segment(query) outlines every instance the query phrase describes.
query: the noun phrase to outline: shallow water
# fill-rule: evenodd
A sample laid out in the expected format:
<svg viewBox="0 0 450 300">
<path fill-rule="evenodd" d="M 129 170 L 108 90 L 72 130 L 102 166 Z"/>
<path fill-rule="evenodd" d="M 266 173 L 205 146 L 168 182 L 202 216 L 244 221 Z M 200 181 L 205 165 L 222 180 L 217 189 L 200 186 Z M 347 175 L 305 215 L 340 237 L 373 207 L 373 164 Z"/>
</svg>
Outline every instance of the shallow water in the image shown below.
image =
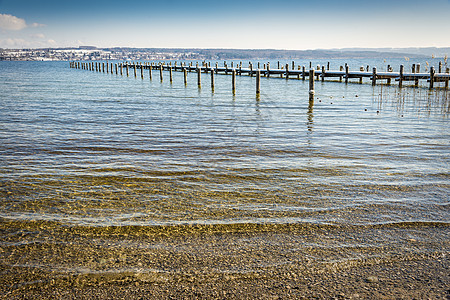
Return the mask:
<svg viewBox="0 0 450 300">
<path fill-rule="evenodd" d="M 269 230 L 277 232 L 290 226 L 332 226 L 335 238 L 325 253 L 317 256 L 316 261 L 325 259 L 332 249 L 348 244 L 350 240 L 337 238 L 347 235 L 372 240 L 370 249 L 394 248 L 392 242 L 416 231 L 423 243 L 418 252 L 444 252 L 448 242 L 449 198 L 449 95 L 442 89 L 429 91 L 426 87 L 371 86 L 370 82 L 345 84 L 337 81 L 316 82 L 316 96 L 313 104 L 308 101 L 308 81 L 261 78 L 261 97 L 255 97 L 255 78 L 238 75 L 236 95 L 231 94 L 231 76 L 216 75 L 215 91 L 210 88 L 209 75 L 204 75 L 201 90 L 196 85 L 196 73 L 188 73 L 188 85 L 184 86 L 182 73 L 174 72 L 173 83 L 161 82 L 156 71 L 151 82 L 146 73 L 144 79 L 70 69 L 68 62 L 0 62 L 1 91 L 0 96 L 0 217 L 2 221 L 2 264 L 12 266 L 20 260 L 10 253 L 30 250 L 25 244 L 53 245 L 59 235 L 58 245 L 73 245 L 74 234 L 61 234 L 60 228 L 74 228 L 88 235 L 97 233 L 98 228 L 130 228 L 143 234 L 149 229 L 164 232 L 173 225 L 192 225 L 201 234 L 207 224 L 216 232 L 253 232 L 258 225 L 281 224 Z M 54 267 L 61 264 L 62 254 L 54 254 L 57 262 L 31 258 L 25 265 Z M 366 229 L 378 225 L 396 228 L 394 237 Z M 276 240 L 287 248 L 304 246 L 306 242 L 297 238 L 289 245 L 284 235 Z M 406 240 L 398 244 L 404 253 L 409 253 Z M 329 246 L 309 243 L 316 252 Z M 372 256 L 358 250 L 356 257 L 367 259 Z M 107 231 L 99 238 L 105 242 L 112 238 Z M 380 69 L 390 62 L 372 61 Z M 120 246 L 135 249 L 136 241 Z M 80 244 L 96 249 L 87 239 Z M 361 61 L 349 61 L 350 66 L 360 66 Z M 333 67 L 342 61 L 331 61 Z M 312 239 L 323 239 L 322 234 Z"/>
</svg>

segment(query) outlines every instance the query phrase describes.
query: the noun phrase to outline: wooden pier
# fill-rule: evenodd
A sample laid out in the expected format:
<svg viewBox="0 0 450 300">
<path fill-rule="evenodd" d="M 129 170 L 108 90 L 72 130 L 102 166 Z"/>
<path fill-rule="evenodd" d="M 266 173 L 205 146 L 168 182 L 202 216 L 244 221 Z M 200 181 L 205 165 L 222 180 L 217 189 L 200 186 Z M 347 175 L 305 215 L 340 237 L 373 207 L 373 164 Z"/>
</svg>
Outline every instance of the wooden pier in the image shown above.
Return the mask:
<svg viewBox="0 0 450 300">
<path fill-rule="evenodd" d="M 232 75 L 232 91 L 235 92 L 236 88 L 236 75 L 240 76 L 244 75 L 256 77 L 256 93 L 260 94 L 261 89 L 260 84 L 260 76 L 264 76 L 268 78 L 279 78 L 304 80 L 308 77 L 311 85 L 313 89 L 315 84 L 311 84 L 314 80 L 320 80 L 324 81 L 327 78 L 335 78 L 341 81 L 344 79 L 346 84 L 355 78 L 360 85 L 364 79 L 370 80 L 374 86 L 380 83 L 390 85 L 393 81 L 398 83 L 398 85 L 401 89 L 406 82 L 413 82 L 413 86 L 418 87 L 420 81 L 426 81 L 430 89 L 436 88 L 435 83 L 444 82 L 444 88 L 448 89 L 450 78 L 450 72 L 448 67 L 443 73 L 441 62 L 437 73 L 434 67 L 430 68 L 429 72 L 420 72 L 420 64 L 413 65 L 411 72 L 406 73 L 402 64 L 397 72 L 393 72 L 389 65 L 386 71 L 378 71 L 375 66 L 369 71 L 369 66 L 360 68 L 358 71 L 350 70 L 348 65 L 342 66 L 337 70 L 330 70 L 330 63 L 325 66 L 319 66 L 315 69 L 311 68 L 311 62 L 308 69 L 304 66 L 296 66 L 293 61 L 290 69 L 289 63 L 281 68 L 279 62 L 276 69 L 272 69 L 269 63 L 261 65 L 259 62 L 256 69 L 250 61 L 247 68 L 243 67 L 241 62 L 235 65 L 233 61 L 230 66 L 225 61 L 221 67 L 217 62 L 212 67 L 210 63 L 203 62 L 202 65 L 190 63 L 188 64 L 181 62 L 170 63 L 164 62 L 154 63 L 131 63 L 127 62 L 114 64 L 107 62 L 105 67 L 105 62 L 70 62 L 70 67 L 73 68 L 114 74 L 114 69 L 117 76 L 120 68 L 120 76 L 124 67 L 126 70 L 126 75 L 129 76 L 129 69 L 133 69 L 134 77 L 137 77 L 137 69 L 140 76 L 144 80 L 144 70 L 148 70 L 150 79 L 152 79 L 152 70 L 159 70 L 160 80 L 163 81 L 163 71 L 169 72 L 169 79 L 172 83 L 172 71 L 184 72 L 184 83 L 187 83 L 186 72 L 197 72 L 197 85 L 201 88 L 201 73 L 211 73 L 211 86 L 214 90 L 214 74 Z M 315 93 L 310 89 L 310 95 Z"/>
</svg>

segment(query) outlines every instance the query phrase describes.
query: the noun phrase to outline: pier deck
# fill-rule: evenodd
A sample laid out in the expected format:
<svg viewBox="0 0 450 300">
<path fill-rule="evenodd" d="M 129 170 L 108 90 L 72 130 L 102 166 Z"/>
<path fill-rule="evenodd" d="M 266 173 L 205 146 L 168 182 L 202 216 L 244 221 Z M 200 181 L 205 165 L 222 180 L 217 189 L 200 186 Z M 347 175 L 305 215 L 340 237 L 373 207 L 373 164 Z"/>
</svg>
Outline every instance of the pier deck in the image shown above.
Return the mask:
<svg viewBox="0 0 450 300">
<path fill-rule="evenodd" d="M 142 78 L 144 70 L 149 70 L 151 75 L 152 70 L 160 70 L 162 79 L 162 71 L 172 71 L 208 73 L 231 75 L 241 75 L 256 76 L 259 71 L 260 76 L 284 78 L 289 79 L 295 78 L 304 80 L 310 76 L 310 70 L 299 66 L 296 70 L 293 62 L 291 71 L 288 65 L 274 69 L 264 63 L 264 68 L 254 68 L 250 62 L 249 67 L 245 68 L 240 64 L 231 67 L 224 63 L 224 66 L 218 66 L 218 62 L 214 67 L 210 64 L 196 65 L 180 63 L 152 63 L 133 63 L 125 62 L 123 63 L 115 64 L 115 71 L 117 75 L 120 68 L 120 75 L 125 68 L 128 76 L 130 69 L 134 71 L 134 76 L 138 76 L 136 70 L 140 70 Z M 373 85 L 376 85 L 377 81 L 385 81 L 385 84 L 391 84 L 392 80 L 396 81 L 401 88 L 404 82 L 414 82 L 414 86 L 418 86 L 420 81 L 426 81 L 430 88 L 435 88 L 434 83 L 444 82 L 447 90 L 450 79 L 449 67 L 443 74 L 440 63 L 438 74 L 432 66 L 429 72 L 415 72 L 416 68 L 413 64 L 413 72 L 405 73 L 402 64 L 400 67 L 400 72 L 394 72 L 391 70 L 384 72 L 379 72 L 374 67 L 370 73 L 368 66 L 357 71 L 350 71 L 347 65 L 339 70 L 330 70 L 324 66 L 315 68 L 313 73 L 317 80 L 321 79 L 323 81 L 327 78 L 338 78 L 341 82 L 344 78 L 346 83 L 351 79 L 358 79 L 361 84 L 364 78 L 371 80 Z M 113 64 L 108 62 L 70 62 L 72 68 L 84 69 L 101 72 L 105 72 L 105 65 L 107 73 L 113 73 Z"/>
</svg>

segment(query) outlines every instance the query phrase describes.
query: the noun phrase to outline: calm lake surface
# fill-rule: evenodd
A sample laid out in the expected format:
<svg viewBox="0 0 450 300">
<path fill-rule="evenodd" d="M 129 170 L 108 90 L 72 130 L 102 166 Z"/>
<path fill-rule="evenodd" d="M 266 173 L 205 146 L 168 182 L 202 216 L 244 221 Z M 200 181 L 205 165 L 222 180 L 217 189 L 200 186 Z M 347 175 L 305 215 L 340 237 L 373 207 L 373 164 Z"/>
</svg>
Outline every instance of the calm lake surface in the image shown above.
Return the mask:
<svg viewBox="0 0 450 300">
<path fill-rule="evenodd" d="M 367 242 L 370 249 L 401 247 L 405 253 L 447 252 L 449 223 L 450 165 L 449 94 L 442 89 L 428 90 L 426 83 L 420 88 L 379 85 L 372 87 L 370 82 L 345 84 L 337 81 L 316 82 L 316 96 L 313 104 L 308 102 L 308 81 L 273 78 L 261 78 L 261 98 L 255 97 L 255 77 L 237 76 L 237 90 L 234 96 L 231 91 L 231 76 L 217 75 L 214 93 L 210 87 L 209 75 L 203 75 L 201 90 L 196 85 L 196 73 L 188 73 L 188 86 L 184 86 L 182 72 L 173 72 L 173 83 L 169 83 L 167 71 L 163 83 L 155 70 L 151 82 L 146 71 L 144 79 L 110 74 L 71 69 L 68 62 L 0 62 L 0 216 L 2 232 L 0 257 L 3 266 L 26 266 L 38 268 L 63 268 L 61 260 L 44 260 L 26 253 L 38 245 L 53 245 L 58 235 L 58 244 L 72 244 L 75 236 L 60 233 L 60 228 L 83 231 L 87 235 L 106 228 L 130 228 L 133 232 L 166 230 L 174 225 L 180 228 L 209 226 L 219 232 L 237 228 L 276 225 L 280 228 L 292 226 L 331 228 L 337 237 L 331 245 L 314 240 L 295 243 L 318 249 L 344 247 L 350 243 L 343 228 L 352 228 L 360 246 Z M 410 64 L 420 62 L 423 68 L 427 63 L 419 60 L 394 60 L 348 60 L 351 70 L 367 64 L 383 71 L 388 63 L 396 70 L 401 63 L 408 71 Z M 67 271 L 86 272 L 102 269 L 100 260 L 94 269 L 91 264 L 66 264 Z M 423 242 L 422 246 L 406 247 L 406 239 Z M 346 61 L 330 60 L 332 69 L 336 69 Z M 136 245 L 122 240 L 120 248 L 131 249 Z M 358 256 L 366 259 L 374 254 L 358 251 Z M 79 243 L 88 249 L 92 241 L 84 240 Z M 382 228 L 384 232 L 373 230 L 363 232 L 362 228 Z M 313 61 L 313 65 L 324 64 L 328 61 Z M 295 63 L 309 66 L 309 60 Z M 109 240 L 106 232 L 101 239 Z M 430 62 L 437 67 L 437 59 Z"/>
</svg>

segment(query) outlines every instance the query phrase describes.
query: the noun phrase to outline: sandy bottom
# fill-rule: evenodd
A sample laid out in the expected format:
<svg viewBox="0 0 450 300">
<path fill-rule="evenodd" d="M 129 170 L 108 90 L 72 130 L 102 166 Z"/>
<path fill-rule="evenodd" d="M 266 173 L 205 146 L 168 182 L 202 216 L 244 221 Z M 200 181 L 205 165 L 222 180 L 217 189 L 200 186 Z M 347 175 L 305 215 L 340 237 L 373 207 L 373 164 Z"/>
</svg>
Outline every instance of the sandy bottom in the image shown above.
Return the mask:
<svg viewBox="0 0 450 300">
<path fill-rule="evenodd" d="M 29 229 L 20 236 L 10 225 L 3 230 L 3 242 L 0 248 L 0 298 L 5 299 L 303 299 L 450 299 L 450 285 L 448 251 L 448 227 L 374 228 L 347 230 L 328 228 L 249 232 L 189 233 L 164 235 L 142 234 L 81 233 L 60 231 L 36 232 Z"/>
</svg>

